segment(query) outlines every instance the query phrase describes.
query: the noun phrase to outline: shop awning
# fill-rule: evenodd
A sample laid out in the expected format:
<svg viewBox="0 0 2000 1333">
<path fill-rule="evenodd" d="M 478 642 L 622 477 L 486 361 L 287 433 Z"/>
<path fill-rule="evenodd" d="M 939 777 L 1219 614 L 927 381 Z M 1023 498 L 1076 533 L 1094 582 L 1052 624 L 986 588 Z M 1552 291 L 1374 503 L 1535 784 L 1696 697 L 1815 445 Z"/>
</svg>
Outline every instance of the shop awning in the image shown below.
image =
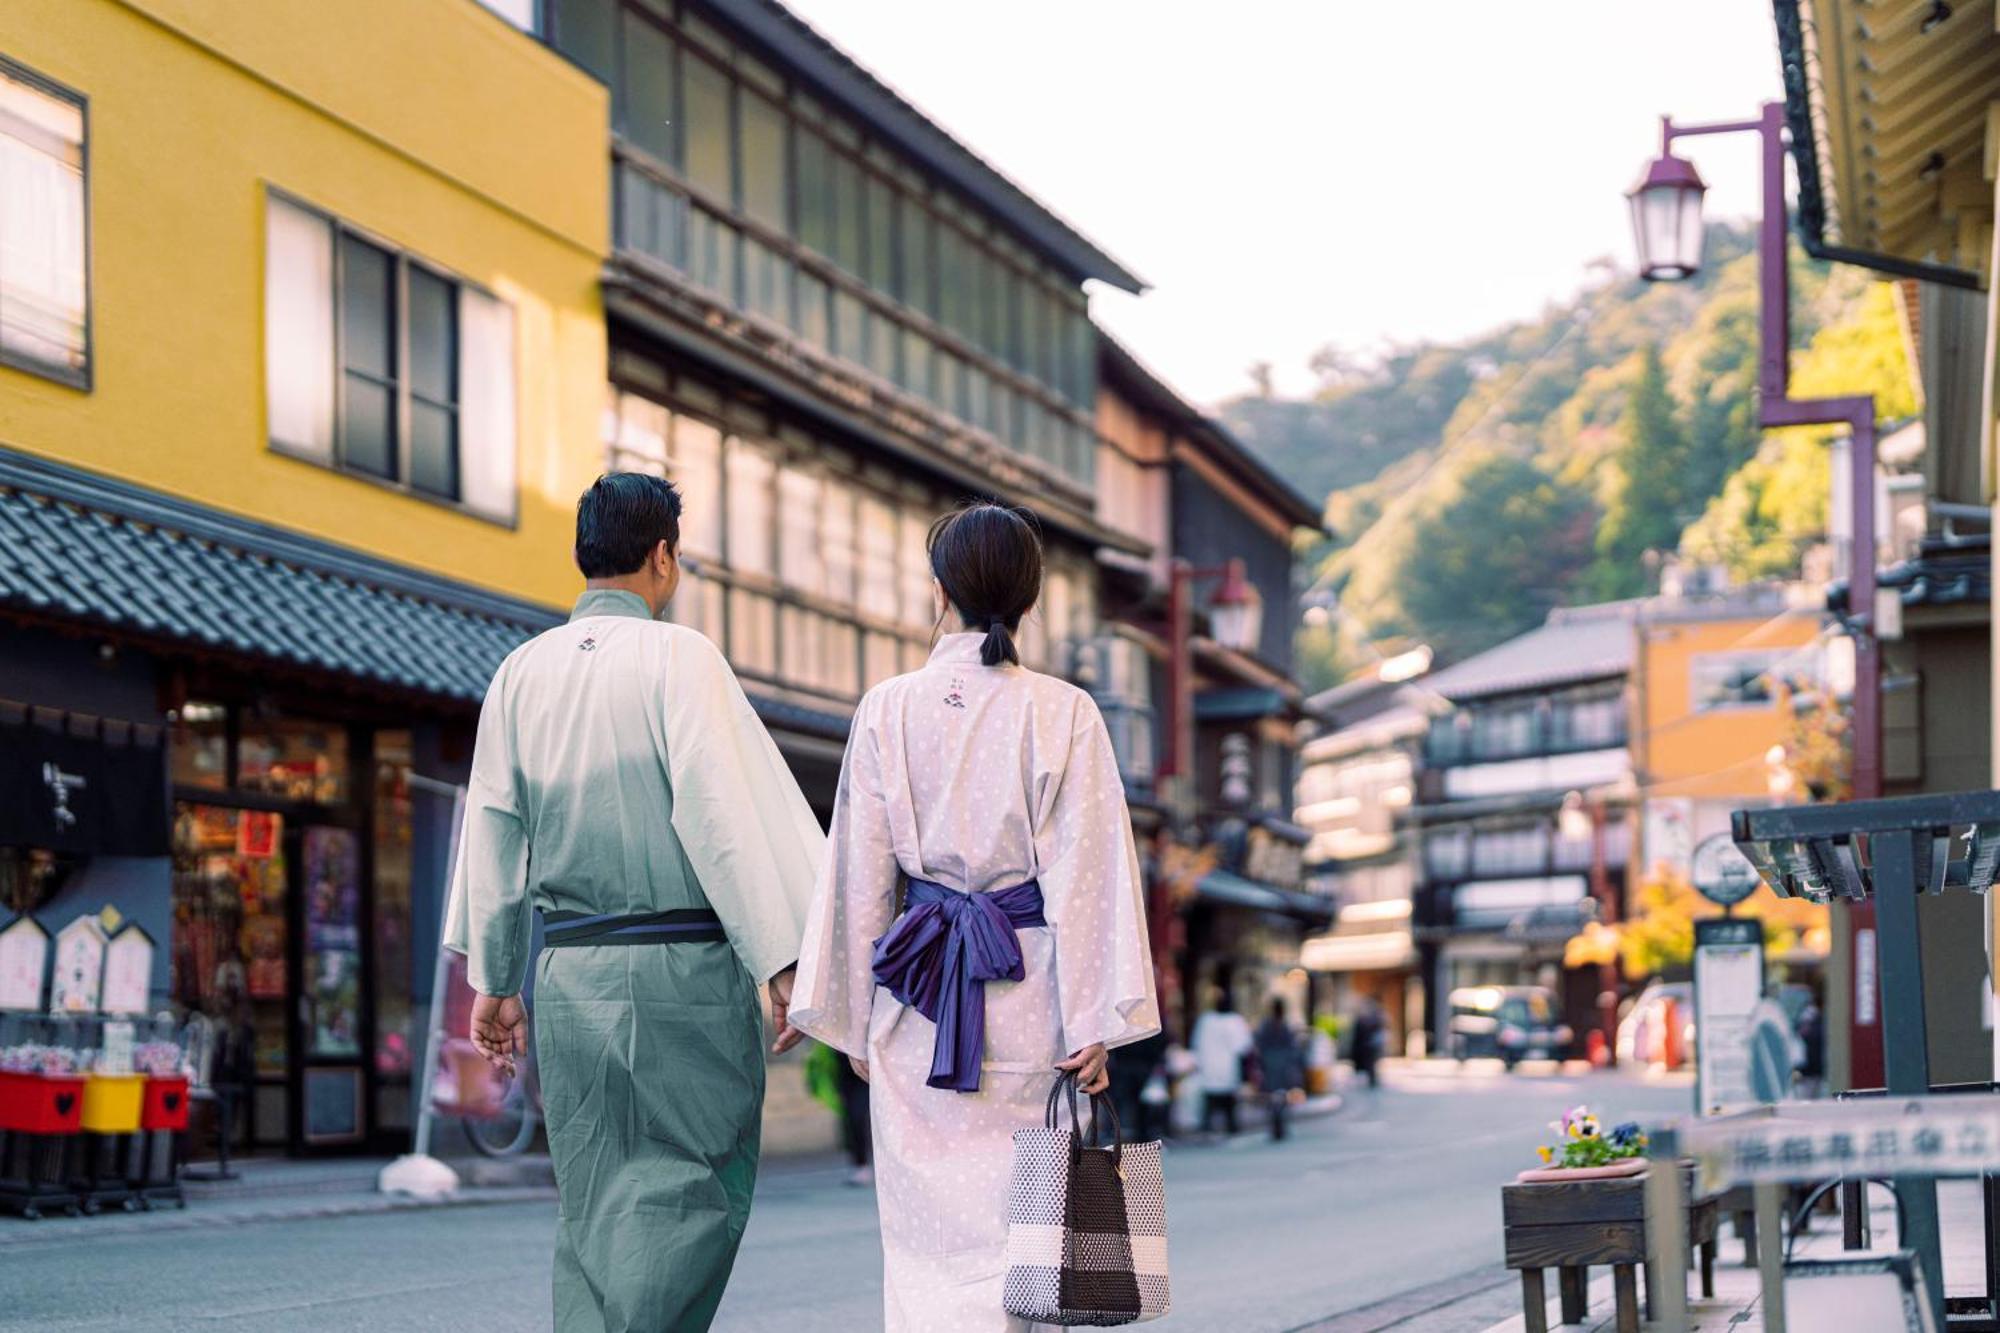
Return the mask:
<svg viewBox="0 0 2000 1333">
<path fill-rule="evenodd" d="M 1310 971 L 1343 972 L 1399 970 L 1413 966 L 1417 958 L 1411 931 L 1403 931 L 1325 935 L 1304 940 L 1301 949 L 1301 965 Z"/>
<path fill-rule="evenodd" d="M 340 547 L 274 529 L 15 452 L 0 449 L 0 612 L 85 625 L 155 645 L 177 645 L 315 673 L 341 676 L 416 694 L 468 702 L 480 700 L 495 668 L 517 644 L 559 619 L 554 611 L 488 593 Z"/>
<path fill-rule="evenodd" d="M 1293 916 L 1308 921 L 1330 922 L 1335 909 L 1332 900 L 1317 894 L 1289 889 L 1215 869 L 1204 876 L 1197 883 L 1198 895 L 1212 902 Z"/>
</svg>

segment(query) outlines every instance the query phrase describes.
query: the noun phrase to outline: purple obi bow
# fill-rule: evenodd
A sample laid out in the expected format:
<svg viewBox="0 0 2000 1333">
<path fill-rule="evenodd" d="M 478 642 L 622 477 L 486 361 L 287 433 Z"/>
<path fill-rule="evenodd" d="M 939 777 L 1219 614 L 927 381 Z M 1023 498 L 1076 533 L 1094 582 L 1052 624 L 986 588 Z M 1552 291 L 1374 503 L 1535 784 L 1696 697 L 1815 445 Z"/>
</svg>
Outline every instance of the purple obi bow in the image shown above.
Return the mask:
<svg viewBox="0 0 2000 1333">
<path fill-rule="evenodd" d="M 904 913 L 874 945 L 873 976 L 898 1001 L 913 1008 L 938 1025 L 928 1086 L 964 1092 L 978 1091 L 985 1040 L 985 983 L 994 980 L 1020 981 L 1024 975 L 1024 960 L 1016 930 L 1046 925 L 1041 887 L 1034 879 L 994 893 L 964 893 L 923 879 L 908 879 Z"/>
</svg>

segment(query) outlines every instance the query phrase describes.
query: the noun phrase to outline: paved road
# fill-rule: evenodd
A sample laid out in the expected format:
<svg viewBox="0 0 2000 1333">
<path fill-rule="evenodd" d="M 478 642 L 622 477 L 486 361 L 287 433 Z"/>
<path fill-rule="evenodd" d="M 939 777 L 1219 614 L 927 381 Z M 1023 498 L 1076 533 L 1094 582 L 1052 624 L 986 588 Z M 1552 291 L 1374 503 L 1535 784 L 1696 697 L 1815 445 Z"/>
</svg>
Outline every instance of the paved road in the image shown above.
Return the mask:
<svg viewBox="0 0 2000 1333">
<path fill-rule="evenodd" d="M 1258 1139 L 1171 1149 L 1168 1176 L 1176 1309 L 1169 1328 L 1279 1333 L 1498 1261 L 1497 1186 L 1527 1162 L 1546 1122 L 1574 1101 L 1589 1100 L 1607 1119 L 1679 1112 L 1690 1098 L 1685 1087 L 1611 1075 L 1544 1077 L 1396 1072 L 1381 1092 L 1355 1091 L 1339 1116 L 1306 1124 L 1284 1145 Z M 82 1231 L 0 1249 L 0 1329 L 418 1330 L 479 1328 L 484 1333 L 547 1328 L 551 1206 L 518 1203 L 93 1237 Z M 847 1333 L 879 1326 L 879 1251 L 872 1193 L 844 1187 L 836 1170 L 775 1168 L 767 1173 L 718 1333 Z"/>
</svg>

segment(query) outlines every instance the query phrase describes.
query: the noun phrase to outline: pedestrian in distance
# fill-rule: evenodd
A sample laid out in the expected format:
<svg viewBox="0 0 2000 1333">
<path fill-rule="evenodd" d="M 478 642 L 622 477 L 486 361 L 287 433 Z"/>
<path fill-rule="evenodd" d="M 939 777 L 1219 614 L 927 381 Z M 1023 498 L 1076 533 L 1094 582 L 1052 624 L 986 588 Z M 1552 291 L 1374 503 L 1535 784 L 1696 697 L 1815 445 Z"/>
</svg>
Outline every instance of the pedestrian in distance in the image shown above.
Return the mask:
<svg viewBox="0 0 2000 1333">
<path fill-rule="evenodd" d="M 1273 1141 L 1282 1141 L 1287 1135 L 1287 1117 L 1292 1095 L 1303 1083 L 1303 1061 L 1300 1043 L 1287 1018 L 1284 1001 L 1274 997 L 1264 1019 L 1255 1031 L 1254 1040 Z"/>
<path fill-rule="evenodd" d="M 1226 1134 L 1234 1136 L 1238 1128 L 1237 1099 L 1246 1080 L 1244 1074 L 1245 1057 L 1254 1054 L 1254 1037 L 1248 1021 L 1235 1011 L 1228 991 L 1219 991 L 1213 1008 L 1197 1018 L 1191 1041 L 1197 1064 L 1196 1075 L 1202 1094 L 1202 1130 L 1208 1133 L 1219 1118 Z"/>
<path fill-rule="evenodd" d="M 1110 1093 L 1121 1124 L 1129 1128 L 1135 1140 L 1144 1141 L 1161 1137 L 1164 1129 L 1164 1110 L 1169 1097 L 1165 1082 L 1165 1059 L 1168 1047 L 1168 1037 L 1164 1029 L 1154 1035 L 1112 1050 L 1110 1067 Z"/>
<path fill-rule="evenodd" d="M 700 633 L 658 620 L 678 585 L 680 495 L 667 480 L 633 473 L 602 476 L 579 501 L 574 556 L 587 584 L 568 621 L 516 649 L 494 675 L 480 714 L 445 940 L 465 956 L 476 997 L 469 1036 L 486 1061 L 509 1073 L 526 1050 L 527 1018 L 520 997 L 531 950 L 532 913 L 541 913 L 546 943 L 535 972 L 535 1041 L 559 1205 L 553 1280 L 554 1324 L 561 1333 L 698 1332 L 711 1326 L 747 1222 L 758 1163 L 765 1066 L 757 986 L 767 988 L 781 1052 L 801 1039 L 786 1021 L 797 950 L 825 844 L 816 819 L 718 649 Z"/>
<path fill-rule="evenodd" d="M 1371 1089 L 1379 1087 L 1379 1064 L 1386 1038 L 1386 1018 L 1378 1001 L 1371 996 L 1363 1001 L 1353 1020 L 1351 1032 L 1351 1061 L 1358 1077 L 1364 1078 Z"/>
<path fill-rule="evenodd" d="M 1039 1128 L 1059 1071 L 1072 1071 L 1086 1093 L 1106 1090 L 1109 1051 L 1159 1030 L 1141 874 L 1117 763 L 1104 722 L 1087 692 L 1021 665 L 1014 639 L 1041 592 L 1042 552 L 1035 529 L 1020 511 L 980 503 L 938 520 L 928 544 L 938 625 L 953 622 L 921 669 L 875 686 L 858 705 L 842 767 L 825 866 L 811 907 L 791 1022 L 849 1055 L 870 1086 L 884 1271 L 885 1324 L 889 1330 L 1022 1333 L 1030 1326 L 1006 1312 L 1008 1205 L 1015 1131 Z"/>
</svg>

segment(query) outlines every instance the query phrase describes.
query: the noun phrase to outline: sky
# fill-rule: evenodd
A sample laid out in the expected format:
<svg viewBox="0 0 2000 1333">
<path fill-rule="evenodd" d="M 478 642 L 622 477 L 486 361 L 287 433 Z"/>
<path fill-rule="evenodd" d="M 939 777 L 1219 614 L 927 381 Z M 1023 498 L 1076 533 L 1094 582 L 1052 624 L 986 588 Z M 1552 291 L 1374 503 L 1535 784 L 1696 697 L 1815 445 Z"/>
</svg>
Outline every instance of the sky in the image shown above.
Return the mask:
<svg viewBox="0 0 2000 1333">
<path fill-rule="evenodd" d="M 1781 92 L 1770 6 L 1756 0 L 1234 0 L 1221 6 L 1177 0 L 1013 0 L 1005 6 L 934 0 L 786 0 L 795 13 L 1150 284 L 1138 298 L 1092 283 L 1093 316 L 1191 400 L 1208 405 L 1248 388 L 1250 365 L 1269 361 L 1280 392 L 1309 390 L 1308 358 L 1326 344 L 1363 354 L 1393 343 L 1461 338 L 1536 312 L 1584 285 L 1603 260 L 1633 266 L 1624 192 L 1657 149 L 1660 113 L 1685 121 L 1746 119 Z M 1748 218 L 1756 212 L 1757 160 L 1754 135 L 1683 141 L 1710 185 L 1709 215 Z"/>
</svg>

